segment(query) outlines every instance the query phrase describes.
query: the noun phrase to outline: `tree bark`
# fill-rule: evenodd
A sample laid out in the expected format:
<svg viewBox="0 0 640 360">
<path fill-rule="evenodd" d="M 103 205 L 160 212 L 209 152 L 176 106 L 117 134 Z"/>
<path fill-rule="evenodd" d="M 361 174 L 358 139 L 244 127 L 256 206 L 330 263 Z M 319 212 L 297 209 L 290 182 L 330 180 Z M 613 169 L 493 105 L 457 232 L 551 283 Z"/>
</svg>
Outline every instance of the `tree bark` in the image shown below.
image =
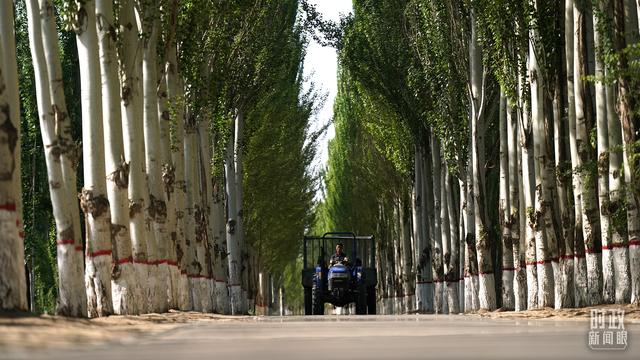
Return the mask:
<svg viewBox="0 0 640 360">
<path fill-rule="evenodd" d="M 614 0 L 615 36 L 615 49 L 618 55 L 618 100 L 617 107 L 621 125 L 624 144 L 624 154 L 623 159 L 625 179 L 627 186 L 627 224 L 629 240 L 629 256 L 631 279 L 631 302 L 635 304 L 640 303 L 640 225 L 638 207 L 640 203 L 639 195 L 638 170 L 640 166 L 637 159 L 638 143 L 640 137 L 637 133 L 640 128 L 640 117 L 634 111 L 636 104 L 635 97 L 631 95 L 631 83 L 627 72 L 629 67 L 627 55 L 625 51 L 627 46 L 625 36 L 625 23 L 624 0 Z"/>
<path fill-rule="evenodd" d="M 229 287 L 231 310 L 231 314 L 235 315 L 243 313 L 242 312 L 241 266 L 242 266 L 240 257 L 241 253 L 237 236 L 237 209 L 236 172 L 234 160 L 234 140 L 235 118 L 231 126 L 231 136 L 227 141 L 227 145 L 225 161 L 225 172 L 227 199 L 227 245 L 229 268 Z"/>
<path fill-rule="evenodd" d="M 149 277 L 150 267 L 148 263 L 147 248 L 148 239 L 144 216 L 144 210 L 149 201 L 144 164 L 143 122 L 141 121 L 143 110 L 141 76 L 142 72 L 141 61 L 142 44 L 139 38 L 140 30 L 135 19 L 134 6 L 134 0 L 123 0 L 120 5 L 119 21 L 122 27 L 121 42 L 119 53 L 121 80 L 121 88 L 120 93 L 124 148 L 125 159 L 129 161 L 128 189 L 129 205 L 129 225 L 132 248 L 132 257 L 128 259 L 123 258 L 119 261 L 123 265 L 129 262 L 133 264 L 137 281 L 135 288 L 136 309 L 138 313 L 154 311 L 148 304 L 152 294 L 149 281 L 141 281 Z"/>
<path fill-rule="evenodd" d="M 431 149 L 431 156 L 433 169 L 432 173 L 432 189 L 434 201 L 434 219 L 433 223 L 434 229 L 434 243 L 432 256 L 433 260 L 432 264 L 434 276 L 435 288 L 435 313 L 443 313 L 443 304 L 445 300 L 442 297 L 444 281 L 443 254 L 443 227 L 441 215 L 441 179 L 442 173 L 440 151 L 438 142 L 435 134 L 432 131 L 430 135 Z"/>
<path fill-rule="evenodd" d="M 458 254 L 458 248 L 459 246 L 457 224 L 453 201 L 453 190 L 451 186 L 451 179 L 446 162 L 443 160 L 444 171 L 442 171 L 442 177 L 441 184 L 443 185 L 441 194 L 442 204 L 441 218 L 443 219 L 443 249 L 444 277 L 446 285 L 446 290 L 448 309 L 448 313 L 453 314 L 460 313 L 458 293 L 458 269 L 459 265 Z"/>
<path fill-rule="evenodd" d="M 593 14 L 594 32 L 594 40 L 596 48 L 595 59 L 595 95 L 597 138 L 597 164 L 600 225 L 600 229 L 602 244 L 602 255 L 603 299 L 604 303 L 613 303 L 615 299 L 614 267 L 612 253 L 612 244 L 610 220 L 609 189 L 609 154 L 606 91 L 604 81 L 604 69 L 605 71 L 603 48 L 605 35 L 603 31 L 605 26 L 603 19 L 594 10 Z M 601 5 L 600 11 L 604 11 Z"/>
<path fill-rule="evenodd" d="M 511 208 L 510 203 L 510 194 L 509 190 L 510 182 L 515 180 L 509 177 L 509 160 L 507 113 L 507 100 L 503 91 L 501 91 L 499 120 L 500 168 L 499 191 L 499 219 L 502 248 L 502 308 L 506 310 L 514 310 L 515 306 L 514 287 L 514 275 L 515 269 L 514 265 L 512 237 L 511 233 L 510 212 Z"/>
<path fill-rule="evenodd" d="M 0 309 L 27 311 L 27 292 L 24 261 L 24 237 L 22 219 L 22 201 L 20 147 L 20 119 L 19 96 L 13 10 L 13 2 L 3 0 L 0 4 Z"/>
<path fill-rule="evenodd" d="M 160 134 L 158 114 L 157 82 L 157 54 L 156 47 L 158 28 L 158 10 L 157 5 L 147 4 L 143 10 L 144 15 L 143 28 L 143 50 L 142 54 L 143 94 L 143 116 L 145 155 L 145 164 L 149 190 L 149 203 L 145 210 L 147 218 L 151 221 L 151 231 L 153 235 L 147 243 L 148 259 L 151 268 L 149 282 L 153 293 L 151 297 L 153 310 L 157 312 L 164 312 L 168 310 L 168 292 L 166 281 L 169 276 L 168 266 L 166 257 L 169 240 L 166 227 L 167 209 L 162 177 L 162 172 Z"/>
<path fill-rule="evenodd" d="M 82 26 L 76 30 L 78 53 L 81 77 L 82 114 L 84 185 L 81 196 L 81 206 L 86 215 L 87 227 L 89 235 L 87 239 L 85 280 L 88 304 L 88 313 L 90 317 L 110 315 L 113 311 L 111 292 L 111 253 L 112 249 L 110 235 L 110 206 L 106 193 L 104 146 L 104 134 L 102 118 L 102 93 L 100 85 L 100 69 L 95 11 L 95 2 L 90 0 L 79 6 L 76 16 Z M 109 254 L 105 256 L 98 256 L 102 254 Z"/>
<path fill-rule="evenodd" d="M 484 111 L 484 86 L 483 79 L 486 75 L 482 69 L 482 52 L 479 42 L 476 28 L 477 24 L 474 12 L 471 11 L 471 36 L 469 48 L 470 87 L 471 113 L 471 153 L 473 182 L 471 199 L 475 214 L 475 232 L 478 263 L 479 286 L 478 295 L 480 308 L 492 310 L 496 308 L 495 283 L 492 264 L 491 251 L 491 240 L 489 236 L 489 225 L 485 205 L 486 191 L 485 187 L 484 136 L 486 126 Z"/>
<path fill-rule="evenodd" d="M 586 3 L 576 1 L 573 8 L 574 21 L 573 62 L 576 128 L 576 138 L 578 154 L 577 163 L 579 174 L 581 178 L 582 222 L 582 228 L 587 269 L 588 304 L 595 305 L 602 302 L 602 285 L 600 247 L 597 241 L 600 235 L 599 213 L 595 188 L 595 174 L 589 170 L 589 165 L 593 160 L 593 151 L 588 138 L 593 122 L 589 87 L 583 80 L 588 74 L 587 68 L 586 47 L 587 31 L 586 17 L 589 13 Z"/>
<path fill-rule="evenodd" d="M 97 228 L 106 232 L 110 239 L 112 245 L 113 255 L 112 288 L 114 313 L 124 315 L 137 313 L 134 288 L 136 280 L 134 274 L 133 264 L 128 261 L 132 255 L 131 235 L 129 230 L 128 191 L 128 182 L 129 164 L 125 161 L 119 91 L 120 87 L 117 65 L 115 29 L 112 0 L 96 0 L 96 14 L 103 101 L 102 114 L 105 138 L 105 153 L 106 188 L 110 206 L 111 224 L 94 224 L 92 228 L 88 228 L 88 233 L 96 232 Z"/>
</svg>

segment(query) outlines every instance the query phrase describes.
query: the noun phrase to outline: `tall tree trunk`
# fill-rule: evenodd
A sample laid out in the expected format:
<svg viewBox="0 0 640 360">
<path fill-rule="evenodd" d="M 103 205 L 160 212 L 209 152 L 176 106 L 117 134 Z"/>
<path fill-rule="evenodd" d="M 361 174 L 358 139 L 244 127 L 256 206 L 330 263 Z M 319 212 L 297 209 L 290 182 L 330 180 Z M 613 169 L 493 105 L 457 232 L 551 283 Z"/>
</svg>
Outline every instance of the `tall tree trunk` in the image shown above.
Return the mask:
<svg viewBox="0 0 640 360">
<path fill-rule="evenodd" d="M 442 236 L 441 201 L 441 161 L 439 145 L 435 134 L 432 131 L 430 135 L 431 149 L 431 156 L 433 169 L 432 173 L 432 189 L 434 201 L 434 223 L 433 221 L 434 231 L 433 262 L 432 262 L 435 286 L 435 313 L 443 313 L 443 304 L 444 300 L 442 297 L 444 281 L 443 255 L 442 246 L 443 241 Z"/>
<path fill-rule="evenodd" d="M 520 125 L 521 123 L 520 136 L 522 178 L 522 184 L 523 200 L 520 211 L 524 213 L 525 219 L 524 242 L 526 251 L 525 256 L 527 284 L 527 309 L 533 309 L 538 307 L 538 291 L 539 293 L 537 270 L 535 228 L 534 193 L 534 166 L 533 157 L 534 153 L 533 134 L 533 126 L 531 118 L 529 116 L 530 106 L 528 100 L 524 94 L 524 85 L 521 79 L 519 86 L 519 91 L 521 115 Z"/>
<path fill-rule="evenodd" d="M 587 272 L 584 247 L 582 227 L 582 188 L 581 177 L 579 176 L 578 153 L 578 144 L 576 134 L 576 118 L 574 60 L 574 0 L 566 0 L 565 5 L 565 46 L 566 62 L 567 84 L 567 107 L 569 131 L 569 139 L 573 190 L 574 210 L 574 272 L 575 280 L 574 284 L 575 298 L 575 307 L 582 307 L 587 305 L 587 285 L 586 274 Z"/>
<path fill-rule="evenodd" d="M 146 177 L 144 167 L 144 157 L 143 124 L 140 120 L 143 114 L 142 89 L 141 77 L 142 73 L 141 60 L 142 43 L 139 38 L 140 32 L 135 18 L 134 5 L 134 0 L 123 0 L 119 8 L 119 21 L 122 27 L 121 44 L 119 51 L 121 82 L 120 95 L 125 159 L 129 162 L 128 190 L 129 202 L 129 224 L 132 247 L 132 258 L 121 258 L 118 265 L 132 263 L 134 268 L 137 281 L 135 288 L 135 309 L 139 313 L 152 311 L 148 302 L 152 294 L 148 278 L 150 269 L 147 253 L 147 233 L 143 211 L 149 202 Z"/>
<path fill-rule="evenodd" d="M 531 118 L 533 142 L 535 185 L 535 196 L 534 211 L 530 218 L 533 223 L 535 240 L 538 287 L 538 307 L 550 307 L 554 305 L 554 284 L 551 254 L 550 249 L 551 245 L 556 243 L 554 230 L 550 223 L 551 213 L 551 199 L 547 197 L 547 185 L 545 179 L 545 170 L 547 165 L 546 148 L 546 139 L 544 117 L 543 75 L 540 71 L 534 41 L 538 36 L 536 30 L 532 29 L 530 33 L 529 48 L 529 74 L 531 94 Z"/>
<path fill-rule="evenodd" d="M 215 287 L 215 293 L 216 307 L 217 311 L 223 314 L 230 314 L 230 309 L 228 283 L 228 273 L 227 250 L 225 233 L 224 194 L 223 181 L 216 179 L 213 185 L 213 190 L 212 219 L 214 223 L 214 232 L 213 236 L 215 241 L 214 252 L 216 255 L 216 266 L 214 267 Z"/>
<path fill-rule="evenodd" d="M 242 291 L 240 308 L 243 313 L 246 313 L 248 309 L 248 271 L 249 248 L 246 243 L 244 238 L 243 207 L 243 198 L 244 188 L 243 184 L 244 168 L 243 156 L 244 142 L 244 110 L 238 109 L 238 115 L 235 122 L 234 148 L 235 156 L 234 160 L 235 168 L 236 198 L 235 196 L 237 216 L 236 217 L 236 225 L 237 239 L 240 250 L 240 265 L 241 287 Z"/>
<path fill-rule="evenodd" d="M 625 25 L 624 0 L 614 0 L 615 35 L 615 49 L 618 55 L 618 100 L 617 107 L 622 129 L 622 133 L 625 147 L 623 160 L 624 166 L 625 181 L 627 185 L 627 222 L 629 241 L 629 255 L 631 279 L 631 302 L 635 304 L 640 303 L 640 226 L 638 205 L 640 204 L 640 194 L 637 176 L 640 165 L 637 158 L 639 136 L 637 133 L 640 128 L 640 116 L 634 113 L 636 105 L 635 97 L 631 93 L 631 84 L 628 73 L 629 63 L 625 50 L 627 46 L 625 36 Z"/>
<path fill-rule="evenodd" d="M 475 229 L 478 264 L 479 285 L 478 294 L 480 308 L 492 310 L 496 308 L 495 283 L 491 255 L 491 240 L 489 236 L 489 226 L 485 208 L 486 196 L 485 185 L 484 140 L 486 124 L 485 124 L 483 79 L 486 75 L 482 69 L 482 52 L 478 39 L 475 15 L 472 10 L 471 15 L 471 36 L 469 48 L 470 88 L 471 112 L 471 146 L 470 150 L 472 159 L 473 192 L 472 199 L 476 220 Z"/>
<path fill-rule="evenodd" d="M 197 218 L 200 230 L 197 236 L 197 243 L 198 259 L 203 268 L 199 280 L 199 285 L 201 289 L 202 297 L 201 311 L 206 312 L 214 312 L 215 300 L 213 297 L 213 273 L 211 251 L 212 243 L 212 229 L 209 224 L 211 221 L 209 208 L 211 200 L 211 164 L 210 157 L 212 153 L 211 138 L 209 131 L 209 121 L 201 121 L 199 124 L 199 164 L 198 168 L 199 188 L 199 210 L 200 214 Z"/>
<path fill-rule="evenodd" d="M 578 150 L 578 168 L 581 179 L 582 221 L 582 227 L 587 267 L 587 273 L 588 303 L 593 306 L 602 302 L 602 291 L 601 258 L 599 252 L 599 245 L 597 240 L 600 235 L 599 213 L 595 188 L 595 174 L 590 174 L 589 165 L 594 159 L 592 155 L 593 151 L 588 138 L 593 122 L 592 115 L 590 92 L 588 84 L 582 79 L 588 75 L 587 66 L 587 53 L 586 49 L 588 28 L 586 18 L 589 13 L 589 8 L 586 3 L 575 1 L 574 6 L 574 58 L 574 85 L 576 117 L 576 139 Z"/>
<path fill-rule="evenodd" d="M 423 162 L 424 155 L 422 145 L 414 144 L 414 167 L 413 202 L 412 207 L 414 244 L 415 260 L 414 258 L 416 273 L 415 272 L 416 311 L 423 313 L 427 311 L 430 302 L 427 295 L 429 286 L 426 269 L 427 253 L 425 228 L 423 223 L 426 221 L 425 215 L 424 200 L 425 195 L 423 182 L 424 176 Z"/>
<path fill-rule="evenodd" d="M 143 10 L 145 18 L 143 24 L 143 51 L 142 56 L 143 64 L 142 68 L 143 80 L 143 116 L 145 155 L 145 163 L 149 189 L 149 202 L 145 210 L 150 221 L 153 235 L 147 243 L 148 251 L 148 258 L 151 268 L 149 283 L 152 289 L 151 303 L 155 312 L 164 312 L 168 310 L 168 293 L 165 280 L 170 277 L 166 260 L 166 256 L 169 239 L 166 227 L 167 209 L 162 177 L 161 149 L 158 113 L 157 82 L 157 55 L 156 48 L 158 28 L 158 10 L 157 5 L 149 4 Z"/>
<path fill-rule="evenodd" d="M 464 278 L 465 287 L 464 292 L 465 296 L 465 312 L 475 311 L 479 309 L 478 288 L 478 271 L 475 234 L 475 211 L 472 198 L 472 188 L 471 161 L 469 161 L 466 171 L 466 181 L 462 183 L 461 194 L 461 198 L 465 212 L 465 253 Z"/>
<path fill-rule="evenodd" d="M 433 268 L 432 267 L 433 258 L 434 220 L 434 212 L 433 185 L 431 175 L 433 171 L 430 154 L 423 153 L 422 162 L 423 162 L 422 169 L 422 192 L 423 196 L 422 199 L 423 219 L 422 223 L 424 240 L 422 251 L 423 257 L 420 264 L 423 272 L 426 286 L 423 289 L 426 301 L 425 306 L 425 310 L 428 314 L 434 311 L 435 292 Z M 430 148 L 428 145 L 428 137 L 422 150 L 428 151 Z"/>
<path fill-rule="evenodd" d="M 555 308 L 561 308 L 572 307 L 574 303 L 574 231 L 573 227 L 574 221 L 574 213 L 569 204 L 571 175 L 570 170 L 570 159 L 568 159 L 568 128 L 563 116 L 563 106 L 562 87 L 560 83 L 564 65 L 561 58 L 558 65 L 561 69 L 556 70 L 553 99 L 552 103 L 553 112 L 554 145 L 555 151 L 554 158 L 556 171 L 555 172 L 557 196 L 556 200 L 561 230 L 561 238 L 558 242 L 559 273 L 555 273 L 555 285 L 561 289 L 555 300 Z"/>
<path fill-rule="evenodd" d="M 180 273 L 176 258 L 176 240 L 177 236 L 176 229 L 177 225 L 176 210 L 176 203 L 174 194 L 175 178 L 175 168 L 171 153 L 171 147 L 170 130 L 171 120 L 170 109 L 171 105 L 169 101 L 167 79 L 169 68 L 169 64 L 166 60 L 161 68 L 157 90 L 160 145 L 161 150 L 160 155 L 161 169 L 164 195 L 166 200 L 166 211 L 167 213 L 166 224 L 168 242 L 166 246 L 166 252 L 163 261 L 167 266 L 167 270 L 169 275 L 165 280 L 168 298 L 167 301 L 169 308 L 177 308 L 178 294 L 178 285 Z M 169 37 L 165 48 L 168 53 L 172 41 Z"/>
<path fill-rule="evenodd" d="M 629 259 L 629 239 L 627 235 L 627 214 L 624 204 L 623 193 L 624 180 L 621 173 L 623 160 L 621 123 L 616 112 L 615 91 L 613 84 L 606 84 L 606 99 L 609 153 L 609 167 L 608 171 L 609 195 L 608 211 L 611 217 L 610 227 L 615 289 L 615 303 L 630 303 L 631 291 L 631 279 Z"/>
<path fill-rule="evenodd" d="M 597 162 L 600 226 L 600 230 L 602 242 L 602 252 L 603 302 L 612 304 L 615 300 L 615 291 L 614 274 L 611 237 L 609 205 L 609 159 L 608 126 L 606 96 L 606 91 L 604 81 L 604 69 L 605 71 L 603 48 L 605 35 L 604 31 L 605 27 L 603 16 L 598 15 L 597 10 L 593 12 L 594 34 L 594 42 L 596 47 L 595 60 L 595 93 L 596 115 L 597 139 Z M 601 8 L 599 10 L 603 11 L 602 4 L 600 4 Z"/>
<path fill-rule="evenodd" d="M 446 290 L 448 309 L 450 314 L 460 313 L 458 293 L 458 269 L 459 265 L 458 254 L 458 234 L 456 216 L 454 208 L 454 203 L 453 190 L 451 186 L 451 177 L 449 173 L 447 164 L 443 161 L 444 172 L 442 170 L 442 178 L 441 182 L 442 186 L 441 192 L 442 206 L 441 218 L 443 219 L 443 249 L 444 277 L 446 284 Z"/>
<path fill-rule="evenodd" d="M 110 238 L 113 252 L 112 256 L 115 267 L 112 272 L 112 289 L 114 310 L 115 314 L 136 314 L 134 285 L 136 281 L 133 266 L 130 262 L 123 262 L 124 259 L 129 259 L 132 255 L 131 235 L 129 230 L 128 185 L 129 165 L 124 158 L 124 150 L 119 90 L 120 86 L 117 69 L 115 28 L 113 12 L 113 2 L 109 0 L 96 0 L 96 13 L 103 101 L 102 114 L 105 138 L 105 154 L 106 188 L 110 206 L 111 223 L 94 224 L 86 230 L 90 236 L 96 236 L 97 230 Z"/>
<path fill-rule="evenodd" d="M 13 10 L 13 2 L 4 0 L 0 5 L 0 183 L 0 309 L 17 310 L 27 310 L 27 294 L 24 261 L 24 237 L 22 219 L 22 206 L 20 132 L 20 120 L 19 97 Z"/>
<path fill-rule="evenodd" d="M 231 128 L 231 135 L 227 141 L 225 161 L 225 172 L 227 199 L 227 247 L 229 267 L 229 287 L 231 310 L 231 314 L 242 314 L 241 267 L 242 266 L 240 257 L 241 253 L 237 236 L 237 209 L 236 172 L 234 160 L 234 125 L 236 120 L 234 119 Z"/>
<path fill-rule="evenodd" d="M 513 249 L 510 220 L 510 194 L 509 190 L 510 182 L 515 181 L 509 175 L 509 162 L 508 141 L 507 136 L 508 132 L 507 117 L 507 100 L 503 91 L 501 91 L 499 120 L 500 168 L 499 191 L 499 221 L 502 246 L 502 308 L 506 310 L 514 310 L 515 306 L 514 287 L 514 270 L 515 272 L 513 253 Z"/>
<path fill-rule="evenodd" d="M 86 316 L 86 296 L 83 279 L 84 265 L 82 254 L 82 241 L 79 229 L 79 212 L 75 198 L 75 175 L 71 180 L 69 174 L 76 174 L 68 168 L 63 173 L 63 153 L 66 154 L 65 165 L 70 166 L 68 150 L 70 134 L 61 134 L 69 129 L 64 122 L 67 116 L 63 90 L 59 59 L 57 38 L 53 21 L 53 7 L 43 2 L 41 7 L 36 0 L 29 0 L 27 4 L 30 44 L 36 81 L 36 94 L 40 116 L 40 125 L 46 160 L 50 191 L 57 231 L 56 233 L 59 288 L 59 310 L 61 314 L 71 316 Z M 46 34 L 53 27 L 53 33 Z"/>
<path fill-rule="evenodd" d="M 76 16 L 84 26 L 76 30 L 81 79 L 83 149 L 84 173 L 84 185 L 81 196 L 81 206 L 86 215 L 88 234 L 86 250 L 86 268 L 85 277 L 88 305 L 88 313 L 91 317 L 108 315 L 113 313 L 111 291 L 111 253 L 112 247 L 110 239 L 110 206 L 106 193 L 104 146 L 104 135 L 102 117 L 102 94 L 100 85 L 100 66 L 98 54 L 95 9 L 95 3 L 90 0 L 79 6 Z M 107 253 L 109 256 L 94 256 Z"/>
</svg>

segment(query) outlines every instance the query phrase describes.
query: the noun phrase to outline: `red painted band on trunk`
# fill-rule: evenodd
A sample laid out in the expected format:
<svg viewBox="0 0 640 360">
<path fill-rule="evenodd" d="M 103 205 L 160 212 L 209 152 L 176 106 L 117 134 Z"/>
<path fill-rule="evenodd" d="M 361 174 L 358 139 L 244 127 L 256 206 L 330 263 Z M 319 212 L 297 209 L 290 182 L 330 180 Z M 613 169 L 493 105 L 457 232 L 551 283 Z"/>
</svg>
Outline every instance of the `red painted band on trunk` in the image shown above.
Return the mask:
<svg viewBox="0 0 640 360">
<path fill-rule="evenodd" d="M 615 248 L 626 248 L 630 245 L 622 243 L 621 243 L 613 243 L 609 245 L 603 245 L 602 248 L 603 252 L 605 250 L 611 250 Z"/>
<path fill-rule="evenodd" d="M 416 281 L 416 284 L 430 284 L 434 282 L 432 281 L 425 280 L 423 281 Z"/>
<path fill-rule="evenodd" d="M 566 260 L 570 260 L 574 259 L 575 255 L 570 254 L 567 254 L 560 256 L 559 259 Z"/>
<path fill-rule="evenodd" d="M 128 256 L 130 257 L 119 259 L 118 259 L 114 262 L 118 265 L 120 265 L 128 263 L 132 263 L 133 261 L 133 260 L 132 256 Z"/>
<path fill-rule="evenodd" d="M 59 240 L 55 243 L 58 245 L 72 245 L 76 242 L 72 239 L 62 239 L 64 240 Z"/>
<path fill-rule="evenodd" d="M 0 204 L 0 210 L 2 210 L 14 212 L 17 210 L 17 207 L 15 203 L 7 203 L 3 204 Z M 18 227 L 19 225 L 19 220 L 16 220 L 17 224 Z"/>
<path fill-rule="evenodd" d="M 111 255 L 112 254 L 112 250 L 110 249 L 103 249 L 105 250 L 100 250 L 90 253 L 89 252 L 86 256 L 90 258 L 93 258 L 102 256 Z"/>
<path fill-rule="evenodd" d="M 75 250 L 81 252 L 83 251 L 83 249 L 82 245 L 77 245 L 76 247 L 75 245 Z"/>
<path fill-rule="evenodd" d="M 186 275 L 187 273 L 187 271 L 185 270 L 181 270 L 180 274 L 181 272 L 181 275 Z"/>
<path fill-rule="evenodd" d="M 25 233 L 22 231 L 19 232 L 19 237 L 23 238 L 24 240 L 25 236 Z"/>
<path fill-rule="evenodd" d="M 18 219 L 16 219 L 16 227 L 20 227 L 20 220 Z"/>
<path fill-rule="evenodd" d="M 225 282 L 227 281 L 218 279 L 214 281 L 221 283 L 227 283 Z"/>
<path fill-rule="evenodd" d="M 516 268 L 514 267 L 506 267 L 508 268 L 503 268 L 500 270 L 505 271 L 516 271 Z"/>
<path fill-rule="evenodd" d="M 493 274 L 493 271 L 489 271 L 485 272 L 480 271 L 479 270 L 478 275 L 489 275 Z"/>
<path fill-rule="evenodd" d="M 167 260 L 167 264 L 171 266 L 176 266 L 177 268 L 178 264 L 176 261 L 169 260 Z"/>
<path fill-rule="evenodd" d="M 630 248 L 632 246 L 640 246 L 640 240 L 638 239 L 633 239 L 635 240 L 630 240 L 629 243 Z"/>
</svg>

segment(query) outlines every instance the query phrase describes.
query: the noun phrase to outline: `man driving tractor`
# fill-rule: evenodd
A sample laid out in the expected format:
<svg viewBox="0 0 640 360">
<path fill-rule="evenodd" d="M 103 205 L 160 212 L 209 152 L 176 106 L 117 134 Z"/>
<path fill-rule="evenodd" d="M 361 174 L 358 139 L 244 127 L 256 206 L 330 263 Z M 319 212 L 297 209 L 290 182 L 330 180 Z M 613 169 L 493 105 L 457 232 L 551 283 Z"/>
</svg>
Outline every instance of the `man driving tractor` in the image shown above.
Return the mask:
<svg viewBox="0 0 640 360">
<path fill-rule="evenodd" d="M 346 266 L 350 265 L 349 264 L 349 260 L 345 253 L 344 254 L 343 249 L 344 247 L 342 243 L 338 243 L 336 246 L 336 251 L 331 257 L 330 262 L 330 266 L 331 266 L 339 262 L 343 263 Z"/>
</svg>

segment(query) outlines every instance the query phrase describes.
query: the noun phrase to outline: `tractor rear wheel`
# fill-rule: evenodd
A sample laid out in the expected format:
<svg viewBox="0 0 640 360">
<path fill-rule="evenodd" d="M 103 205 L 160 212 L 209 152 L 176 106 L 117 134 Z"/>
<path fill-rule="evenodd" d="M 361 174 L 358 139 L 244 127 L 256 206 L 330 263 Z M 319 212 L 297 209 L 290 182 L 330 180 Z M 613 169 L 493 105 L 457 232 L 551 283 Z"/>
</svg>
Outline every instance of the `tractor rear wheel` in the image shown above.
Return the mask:
<svg viewBox="0 0 640 360">
<path fill-rule="evenodd" d="M 309 287 L 304 287 L 304 305 L 305 315 L 312 315 L 313 308 L 312 307 L 312 289 Z"/>
<path fill-rule="evenodd" d="M 367 313 L 371 315 L 375 315 L 376 313 L 376 291 L 375 286 L 373 286 L 368 288 L 367 295 Z"/>
<path fill-rule="evenodd" d="M 356 306 L 356 315 L 366 315 L 367 313 L 367 295 L 366 288 L 363 286 L 359 286 L 357 291 Z"/>
<path fill-rule="evenodd" d="M 312 314 L 315 315 L 324 315 L 324 303 L 322 293 L 322 289 L 317 286 L 315 282 L 314 283 L 312 289 L 312 302 L 311 300 L 312 306 Z"/>
</svg>

